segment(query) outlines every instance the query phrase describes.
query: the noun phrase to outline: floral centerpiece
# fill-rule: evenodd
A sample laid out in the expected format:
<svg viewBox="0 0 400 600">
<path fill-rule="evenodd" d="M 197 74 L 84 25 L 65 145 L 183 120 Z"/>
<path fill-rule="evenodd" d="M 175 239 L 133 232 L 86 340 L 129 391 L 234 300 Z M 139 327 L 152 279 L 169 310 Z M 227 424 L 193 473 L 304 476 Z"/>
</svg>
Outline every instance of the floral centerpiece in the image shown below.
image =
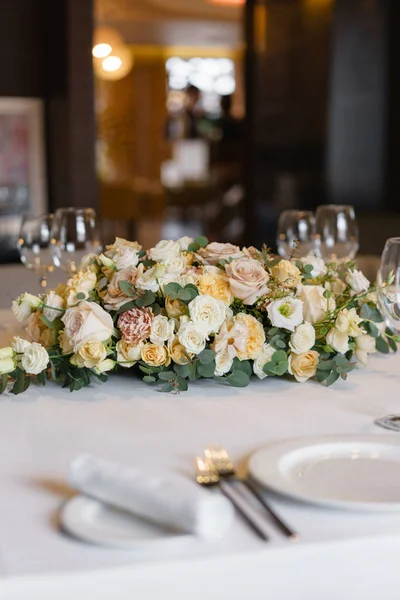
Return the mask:
<svg viewBox="0 0 400 600">
<path fill-rule="evenodd" d="M 39 296 L 24 293 L 12 303 L 13 312 L 20 321 L 26 321 L 27 340 L 16 336 L 7 347 L 0 350 L 0 393 L 8 389 L 15 394 L 23 393 L 33 381 L 43 385 L 50 379 L 73 391 L 89 385 L 93 379 L 103 382 L 116 370 L 134 368 L 148 384 L 161 383 L 162 391 L 185 391 L 192 380 L 208 378 L 238 387 L 247 386 L 253 374 L 259 378 L 290 376 L 300 383 L 312 378 L 329 385 L 346 376 L 357 365 L 366 366 L 369 353 L 396 351 L 399 340 L 384 324 L 378 308 L 375 289 L 351 261 L 327 262 L 313 256 L 298 259 L 284 260 L 273 256 L 268 249 L 240 248 L 228 243 L 209 243 L 203 236 L 195 240 L 185 237 L 176 241 L 164 240 L 145 252 L 138 243 L 117 238 L 101 255 L 88 255 L 79 271 L 56 289 Z"/>
</svg>

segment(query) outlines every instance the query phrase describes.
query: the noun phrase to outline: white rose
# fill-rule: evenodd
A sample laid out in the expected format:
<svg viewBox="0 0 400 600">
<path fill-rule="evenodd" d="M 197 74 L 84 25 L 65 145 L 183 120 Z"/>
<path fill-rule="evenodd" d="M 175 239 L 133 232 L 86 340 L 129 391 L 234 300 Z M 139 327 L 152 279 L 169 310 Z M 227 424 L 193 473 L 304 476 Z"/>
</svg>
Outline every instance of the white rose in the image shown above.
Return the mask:
<svg viewBox="0 0 400 600">
<path fill-rule="evenodd" d="M 21 322 L 25 321 L 31 314 L 34 311 L 42 305 L 42 301 L 39 297 L 32 295 L 28 293 L 24 293 L 12 302 L 12 311 L 16 318 Z"/>
<path fill-rule="evenodd" d="M 44 300 L 44 305 L 46 305 L 43 309 L 43 316 L 47 318 L 51 323 L 57 318 L 61 317 L 63 313 L 64 301 L 62 297 L 57 294 L 53 291 L 50 291 L 46 296 Z"/>
<path fill-rule="evenodd" d="M 319 285 L 302 285 L 300 291 L 299 296 L 303 303 L 303 314 L 305 320 L 313 324 L 318 322 L 324 319 L 328 311 L 331 311 L 335 309 L 335 301 L 331 298 L 328 299 L 324 297 L 325 288 Z"/>
<path fill-rule="evenodd" d="M 186 352 L 195 354 L 199 354 L 204 349 L 206 344 L 206 340 L 205 336 L 196 326 L 193 322 L 189 321 L 189 322 L 181 326 L 178 332 L 178 339 L 180 344 L 185 348 Z"/>
<path fill-rule="evenodd" d="M 368 279 L 364 276 L 362 272 L 355 269 L 354 271 L 348 273 L 346 277 L 346 281 L 351 288 L 354 292 L 359 293 L 365 291 L 370 287 L 370 283 Z"/>
<path fill-rule="evenodd" d="M 368 354 L 376 352 L 376 340 L 371 336 L 366 334 L 360 336 L 356 338 L 355 343 L 355 355 L 357 359 L 361 366 L 367 366 L 368 358 Z"/>
<path fill-rule="evenodd" d="M 274 327 L 284 328 L 292 332 L 303 320 L 303 304 L 301 300 L 296 299 L 289 297 L 284 298 L 272 301 L 268 306 L 267 310 L 270 321 Z"/>
<path fill-rule="evenodd" d="M 339 312 L 335 322 L 336 329 L 341 332 L 353 337 L 357 337 L 364 334 L 363 330 L 358 326 L 363 320 L 357 313 L 356 308 L 351 309 L 343 309 Z"/>
<path fill-rule="evenodd" d="M 226 308 L 224 302 L 209 295 L 199 295 L 190 302 L 188 306 L 190 317 L 200 332 L 201 331 L 206 337 L 211 333 L 216 333 L 224 321 L 226 316 Z"/>
<path fill-rule="evenodd" d="M 49 356 L 45 348 L 38 343 L 34 342 L 25 348 L 23 355 L 21 359 L 21 368 L 27 373 L 36 375 L 40 373 L 45 370 L 48 364 L 49 360 Z"/>
<path fill-rule="evenodd" d="M 305 257 L 300 258 L 300 262 L 301 262 L 303 266 L 310 265 L 314 266 L 310 274 L 312 278 L 323 276 L 327 273 L 327 268 L 323 259 L 315 257 L 310 255 Z"/>
<path fill-rule="evenodd" d="M 349 349 L 349 336 L 345 333 L 338 331 L 335 327 L 329 331 L 326 337 L 326 341 L 328 345 L 332 347 L 335 351 L 341 354 L 345 354 Z"/>
<path fill-rule="evenodd" d="M 158 268 L 158 273 L 154 267 L 144 271 L 144 267 L 141 263 L 138 267 L 136 282 L 137 288 L 144 290 L 149 290 L 155 293 L 160 290 L 160 286 L 158 280 L 156 276 L 157 275 L 161 276 Z M 165 274 L 165 267 L 164 272 Z"/>
<path fill-rule="evenodd" d="M 174 241 L 170 240 L 162 240 L 157 243 L 155 247 L 151 248 L 148 252 L 148 257 L 156 262 L 167 262 L 179 257 L 181 248 L 179 242 Z"/>
<path fill-rule="evenodd" d="M 136 345 L 130 343 L 125 340 L 121 339 L 116 345 L 117 355 L 117 360 L 121 367 L 129 368 L 132 367 L 136 362 L 140 360 L 141 356 L 141 351 L 143 344 L 142 342 Z"/>
<path fill-rule="evenodd" d="M 231 369 L 233 361 L 236 353 L 230 351 L 232 347 L 227 345 L 221 352 L 216 353 L 215 358 L 215 368 L 214 375 L 220 377 L 227 373 Z"/>
<path fill-rule="evenodd" d="M 177 242 L 179 245 L 181 250 L 186 251 L 187 251 L 190 244 L 193 243 L 194 239 L 188 236 L 183 236 L 177 240 Z"/>
<path fill-rule="evenodd" d="M 199 272 L 201 269 L 192 268 L 188 268 L 180 277 L 181 281 L 181 285 L 184 286 L 188 284 L 193 284 L 197 286 L 200 280 L 201 275 Z"/>
<path fill-rule="evenodd" d="M 136 267 L 139 261 L 138 250 L 135 248 L 125 246 L 121 246 L 116 249 L 113 255 L 113 261 L 115 265 L 118 270 L 130 267 Z"/>
<path fill-rule="evenodd" d="M 255 360 L 253 364 L 253 370 L 255 374 L 259 379 L 263 379 L 267 377 L 267 374 L 263 370 L 264 365 L 271 361 L 272 357 L 276 350 L 268 343 L 264 343 L 263 349 L 261 353 Z"/>
<path fill-rule="evenodd" d="M 244 304 L 249 305 L 253 304 L 262 296 L 269 292 L 267 285 L 269 279 L 269 275 L 261 263 L 253 258 L 247 258 L 237 259 L 225 265 L 225 270 L 228 277 L 231 289 L 235 297 L 243 301 Z"/>
<path fill-rule="evenodd" d="M 298 354 L 307 352 L 314 346 L 315 342 L 315 329 L 311 323 L 306 322 L 296 327 L 295 331 L 291 335 L 290 339 L 289 346 L 293 353 Z"/>
<path fill-rule="evenodd" d="M 170 275 L 174 274 L 179 275 L 187 268 L 186 257 L 182 254 L 165 261 L 164 263 L 166 270 L 166 274 Z"/>
<path fill-rule="evenodd" d="M 208 244 L 206 248 L 201 248 L 196 252 L 202 262 L 206 264 L 215 265 L 222 259 L 228 260 L 229 258 L 234 259 L 242 258 L 244 255 L 238 246 L 233 245 L 228 243 L 211 242 L 213 243 Z"/>
<path fill-rule="evenodd" d="M 13 358 L 7 357 L 9 358 L 6 358 L 0 359 L 0 375 L 3 375 L 11 373 L 15 370 L 16 366 L 15 362 Z"/>
<path fill-rule="evenodd" d="M 113 369 L 116 363 L 111 359 L 105 359 L 96 365 L 93 369 L 95 373 L 100 374 L 107 372 Z"/>
<path fill-rule="evenodd" d="M 155 344 L 162 344 L 166 341 L 173 337 L 174 333 L 174 326 L 175 324 L 173 320 L 168 319 L 168 317 L 160 315 L 158 315 L 153 318 L 151 326 L 150 341 Z"/>
<path fill-rule="evenodd" d="M 86 342 L 95 340 L 103 342 L 109 339 L 113 335 L 114 327 L 112 317 L 100 306 L 93 302 L 82 301 L 78 306 L 68 309 L 63 316 L 62 320 L 65 326 L 63 334 L 64 341 L 63 342 L 64 347 L 71 346 L 76 353 L 79 350 L 80 346 Z"/>
<path fill-rule="evenodd" d="M 11 343 L 11 346 L 14 351 L 19 354 L 23 353 L 28 346 L 30 346 L 31 342 L 16 335 Z"/>
</svg>

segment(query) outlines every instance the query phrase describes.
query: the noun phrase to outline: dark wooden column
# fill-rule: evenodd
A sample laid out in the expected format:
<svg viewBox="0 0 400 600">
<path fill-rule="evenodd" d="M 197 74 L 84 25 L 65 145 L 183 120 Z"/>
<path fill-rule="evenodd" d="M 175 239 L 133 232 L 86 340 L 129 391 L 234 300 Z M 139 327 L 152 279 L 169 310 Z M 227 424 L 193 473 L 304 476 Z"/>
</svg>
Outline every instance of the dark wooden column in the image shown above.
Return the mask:
<svg viewBox="0 0 400 600">
<path fill-rule="evenodd" d="M 64 206 L 87 207 L 98 208 L 98 193 L 95 169 L 95 131 L 92 56 L 93 9 L 92 0 L 44 0 L 46 25 L 45 56 L 45 86 L 44 95 L 46 103 L 49 187 L 50 204 L 53 209 Z"/>
</svg>

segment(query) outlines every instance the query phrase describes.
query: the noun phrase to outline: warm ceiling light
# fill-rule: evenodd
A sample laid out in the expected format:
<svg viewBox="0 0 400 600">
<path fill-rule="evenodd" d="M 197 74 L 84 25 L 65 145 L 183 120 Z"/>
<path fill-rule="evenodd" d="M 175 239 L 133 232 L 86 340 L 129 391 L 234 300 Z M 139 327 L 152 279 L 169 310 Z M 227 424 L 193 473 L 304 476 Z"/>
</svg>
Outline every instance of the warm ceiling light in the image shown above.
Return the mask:
<svg viewBox="0 0 400 600">
<path fill-rule="evenodd" d="M 96 44 L 93 48 L 92 53 L 95 58 L 99 58 L 99 59 L 107 57 L 112 52 L 112 48 L 110 44 L 106 43 L 98 43 L 100 44 Z"/>
<path fill-rule="evenodd" d="M 209 3 L 218 5 L 231 6 L 239 6 L 244 5 L 246 0 L 207 0 Z"/>
<path fill-rule="evenodd" d="M 113 72 L 119 70 L 122 64 L 122 61 L 119 57 L 115 56 L 109 56 L 103 60 L 102 63 L 102 67 L 105 71 L 109 72 Z"/>
</svg>

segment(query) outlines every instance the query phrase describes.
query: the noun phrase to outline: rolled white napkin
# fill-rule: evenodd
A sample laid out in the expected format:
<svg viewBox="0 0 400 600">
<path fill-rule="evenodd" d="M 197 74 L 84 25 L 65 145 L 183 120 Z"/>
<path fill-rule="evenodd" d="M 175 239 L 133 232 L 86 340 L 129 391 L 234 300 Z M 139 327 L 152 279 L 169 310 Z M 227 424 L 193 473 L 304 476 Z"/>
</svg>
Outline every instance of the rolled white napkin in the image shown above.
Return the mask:
<svg viewBox="0 0 400 600">
<path fill-rule="evenodd" d="M 69 481 L 74 488 L 88 495 L 118 508 L 128 511 L 137 516 L 170 528 L 193 533 L 206 540 L 216 540 L 222 538 L 232 523 L 234 511 L 232 504 L 221 495 L 211 493 L 184 476 L 169 471 L 161 474 L 151 473 L 135 468 L 129 468 L 87 455 L 77 456 L 71 463 Z"/>
</svg>

